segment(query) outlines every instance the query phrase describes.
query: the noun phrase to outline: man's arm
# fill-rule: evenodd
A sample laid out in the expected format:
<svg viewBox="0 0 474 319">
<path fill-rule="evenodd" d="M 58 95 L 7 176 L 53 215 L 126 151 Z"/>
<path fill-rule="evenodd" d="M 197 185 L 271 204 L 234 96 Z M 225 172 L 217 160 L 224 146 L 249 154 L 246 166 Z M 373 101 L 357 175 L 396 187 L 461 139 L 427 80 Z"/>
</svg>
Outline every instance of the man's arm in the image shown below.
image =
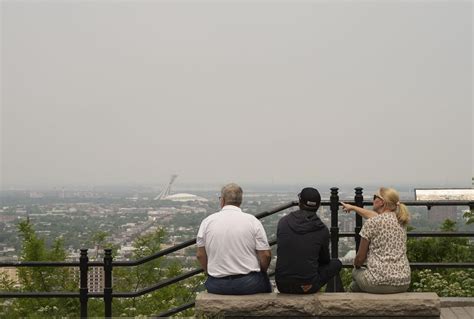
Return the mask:
<svg viewBox="0 0 474 319">
<path fill-rule="evenodd" d="M 360 243 L 359 249 L 353 263 L 356 268 L 360 268 L 364 263 L 366 261 L 369 245 L 369 241 L 365 238 L 362 237 Z"/>
<path fill-rule="evenodd" d="M 198 247 L 196 256 L 202 268 L 207 275 L 207 265 L 208 259 L 205 247 Z"/>
<path fill-rule="evenodd" d="M 271 258 L 271 250 L 257 250 L 257 255 L 261 271 L 264 272 L 266 272 L 267 271 L 270 264 Z"/>
</svg>

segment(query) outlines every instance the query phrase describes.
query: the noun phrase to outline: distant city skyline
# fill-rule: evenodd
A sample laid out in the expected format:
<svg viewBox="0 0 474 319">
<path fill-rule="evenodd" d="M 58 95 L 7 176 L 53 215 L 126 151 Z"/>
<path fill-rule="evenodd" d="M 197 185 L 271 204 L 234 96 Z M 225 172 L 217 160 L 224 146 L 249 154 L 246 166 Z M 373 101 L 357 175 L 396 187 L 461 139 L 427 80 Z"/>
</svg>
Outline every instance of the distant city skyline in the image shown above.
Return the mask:
<svg viewBox="0 0 474 319">
<path fill-rule="evenodd" d="M 179 174 L 179 184 L 219 186 L 231 181 L 246 185 L 409 185 L 413 187 L 471 187 L 474 174 L 472 75 L 472 3 L 464 1 L 440 2 L 368 1 L 238 2 L 98 1 L 6 1 L 1 1 L 1 123 L 0 190 L 15 187 L 55 187 L 115 185 L 164 185 L 172 174 Z"/>
</svg>

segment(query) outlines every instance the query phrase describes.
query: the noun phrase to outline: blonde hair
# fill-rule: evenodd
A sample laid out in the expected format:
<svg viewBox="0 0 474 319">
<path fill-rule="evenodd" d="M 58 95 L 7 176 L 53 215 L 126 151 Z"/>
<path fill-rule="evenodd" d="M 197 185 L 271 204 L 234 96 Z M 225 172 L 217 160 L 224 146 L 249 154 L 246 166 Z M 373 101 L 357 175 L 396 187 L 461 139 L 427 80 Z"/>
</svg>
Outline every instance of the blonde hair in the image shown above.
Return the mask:
<svg viewBox="0 0 474 319">
<path fill-rule="evenodd" d="M 392 188 L 388 188 L 382 187 L 378 190 L 381 196 L 387 206 L 387 208 L 395 212 L 398 220 L 401 225 L 406 226 L 410 220 L 410 214 L 406 206 L 399 201 L 400 199 L 398 192 Z"/>
</svg>

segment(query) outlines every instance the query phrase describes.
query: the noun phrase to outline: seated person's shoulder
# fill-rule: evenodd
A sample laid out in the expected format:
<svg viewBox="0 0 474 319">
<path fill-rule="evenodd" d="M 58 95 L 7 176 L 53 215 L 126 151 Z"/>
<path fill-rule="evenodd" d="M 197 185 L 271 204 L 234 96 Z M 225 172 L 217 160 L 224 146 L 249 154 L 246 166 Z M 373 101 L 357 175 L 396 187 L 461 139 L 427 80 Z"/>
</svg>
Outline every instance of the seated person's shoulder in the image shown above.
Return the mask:
<svg viewBox="0 0 474 319">
<path fill-rule="evenodd" d="M 278 225 L 285 223 L 288 218 L 289 215 L 284 215 L 286 216 L 281 217 L 278 222 Z"/>
<path fill-rule="evenodd" d="M 218 213 L 211 213 L 213 214 L 209 215 L 202 220 L 201 223 L 206 223 L 210 221 L 219 217 Z"/>
<path fill-rule="evenodd" d="M 383 214 L 379 214 L 379 215 L 364 220 L 364 224 L 376 224 L 380 222 L 384 217 Z"/>
<path fill-rule="evenodd" d="M 258 218 L 253 215 L 249 213 L 243 212 L 243 216 L 246 216 L 244 217 L 250 220 L 258 220 Z"/>
</svg>

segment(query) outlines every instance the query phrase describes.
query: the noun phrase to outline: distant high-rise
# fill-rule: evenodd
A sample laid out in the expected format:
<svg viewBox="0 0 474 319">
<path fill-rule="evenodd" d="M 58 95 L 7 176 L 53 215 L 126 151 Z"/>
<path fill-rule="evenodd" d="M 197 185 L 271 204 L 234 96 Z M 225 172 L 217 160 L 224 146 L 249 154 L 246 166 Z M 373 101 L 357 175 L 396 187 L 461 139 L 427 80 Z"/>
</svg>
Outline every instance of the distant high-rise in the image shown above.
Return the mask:
<svg viewBox="0 0 474 319">
<path fill-rule="evenodd" d="M 87 274 L 88 278 L 87 283 L 88 281 L 88 288 L 89 292 L 103 292 L 104 288 L 104 272 L 103 267 L 97 267 L 93 266 L 95 267 L 89 267 L 89 270 Z M 72 274 L 75 282 L 79 282 L 80 277 L 80 273 L 78 268 L 73 268 L 72 270 Z"/>
</svg>

